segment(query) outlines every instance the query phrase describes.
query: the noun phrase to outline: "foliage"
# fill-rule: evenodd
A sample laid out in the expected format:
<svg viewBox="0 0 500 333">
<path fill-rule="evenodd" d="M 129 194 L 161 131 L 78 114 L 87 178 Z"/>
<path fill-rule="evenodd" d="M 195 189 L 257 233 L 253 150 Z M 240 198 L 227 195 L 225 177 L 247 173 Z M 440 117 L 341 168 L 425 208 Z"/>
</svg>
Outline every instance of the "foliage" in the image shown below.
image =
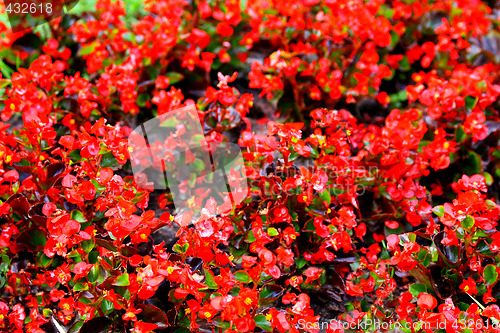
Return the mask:
<svg viewBox="0 0 500 333">
<path fill-rule="evenodd" d="M 93 11 L 67 14 L 32 32 L 12 33 L 0 22 L 0 110 L 0 330 L 7 332 L 184 332 L 188 331 L 261 332 L 319 332 L 320 307 L 330 307 L 332 317 L 326 332 L 376 332 L 378 321 L 411 332 L 497 332 L 500 314 L 496 301 L 500 296 L 500 234 L 498 230 L 500 163 L 499 128 L 500 10 L 490 1 L 388 1 L 378 0 L 222 1 L 144 0 L 144 4 L 111 0 L 98 0 Z M 237 142 L 243 151 L 251 193 L 243 202 L 225 214 L 188 225 L 190 217 L 175 210 L 168 192 L 158 194 L 142 187 L 132 175 L 127 138 L 136 124 L 187 105 L 196 106 L 209 142 Z M 162 230 L 178 227 L 174 243 L 156 241 Z"/>
</svg>

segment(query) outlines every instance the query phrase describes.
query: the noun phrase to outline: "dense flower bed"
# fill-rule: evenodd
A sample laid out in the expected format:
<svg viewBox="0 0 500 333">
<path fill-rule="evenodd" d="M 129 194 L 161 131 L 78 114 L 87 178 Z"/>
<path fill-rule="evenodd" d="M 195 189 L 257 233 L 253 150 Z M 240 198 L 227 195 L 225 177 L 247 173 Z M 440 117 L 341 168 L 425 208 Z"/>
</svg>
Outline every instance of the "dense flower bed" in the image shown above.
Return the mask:
<svg viewBox="0 0 500 333">
<path fill-rule="evenodd" d="M 0 332 L 320 332 L 372 332 L 397 328 L 405 332 L 500 332 L 499 233 L 500 127 L 500 8 L 497 1 L 271 0 L 145 0 L 127 12 L 123 1 L 97 0 L 94 11 L 64 16 L 32 31 L 13 33 L 0 22 L 0 70 Z M 235 142 L 242 148 L 250 192 L 245 200 L 225 213 L 190 224 L 190 216 L 174 209 L 170 192 L 145 189 L 132 174 L 128 136 L 140 123 L 186 106 L 196 108 L 208 142 Z"/>
</svg>

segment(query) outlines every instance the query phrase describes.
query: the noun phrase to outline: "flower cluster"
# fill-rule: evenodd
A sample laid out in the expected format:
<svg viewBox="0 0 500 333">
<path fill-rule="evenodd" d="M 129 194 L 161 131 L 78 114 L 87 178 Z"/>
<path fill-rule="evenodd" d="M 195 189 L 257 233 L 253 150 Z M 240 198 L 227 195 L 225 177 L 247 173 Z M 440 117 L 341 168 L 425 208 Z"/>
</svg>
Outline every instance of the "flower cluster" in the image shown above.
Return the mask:
<svg viewBox="0 0 500 333">
<path fill-rule="evenodd" d="M 417 332 L 499 332 L 500 258 L 499 204 L 500 158 L 500 63 L 499 10 L 490 1 L 332 0 L 267 1 L 97 0 L 90 12 L 72 12 L 31 31 L 12 32 L 0 21 L 0 332 L 242 332 L 319 333 L 319 322 L 332 318 L 347 325 L 328 325 L 327 333 L 376 331 L 381 328 L 367 323 L 385 323 L 384 328 L 410 327 Z M 134 152 L 128 141 L 137 126 L 153 118 L 165 117 L 186 105 L 196 110 L 206 142 L 215 147 L 227 143 L 241 148 L 249 190 L 239 203 L 217 214 L 216 193 L 202 189 L 188 194 L 188 183 L 204 184 L 198 179 L 186 178 L 179 188 L 191 207 L 203 205 L 200 218 L 175 205 L 172 190 L 153 190 L 146 175 L 133 175 L 133 163 L 143 163 L 140 158 L 151 158 L 157 167 L 165 160 L 175 162 L 176 155 L 160 156 L 154 147 L 179 148 L 187 127 L 178 124 L 176 135 L 150 143 L 147 150 Z M 186 157 L 186 164 L 199 162 L 195 155 Z"/>
</svg>

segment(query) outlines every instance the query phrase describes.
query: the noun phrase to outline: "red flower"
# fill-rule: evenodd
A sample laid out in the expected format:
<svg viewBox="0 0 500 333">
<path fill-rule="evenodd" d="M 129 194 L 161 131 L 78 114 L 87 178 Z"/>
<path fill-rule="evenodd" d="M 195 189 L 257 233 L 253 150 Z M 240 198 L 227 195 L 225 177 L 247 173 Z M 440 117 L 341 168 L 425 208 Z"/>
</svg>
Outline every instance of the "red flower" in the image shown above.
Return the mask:
<svg viewBox="0 0 500 333">
<path fill-rule="evenodd" d="M 437 300 L 431 295 L 427 293 L 421 293 L 418 295 L 418 299 L 417 304 L 420 308 L 428 310 L 433 310 L 437 305 Z"/>
<path fill-rule="evenodd" d="M 244 317 L 241 317 L 235 320 L 234 323 L 238 332 L 247 332 L 252 331 L 255 327 L 255 323 L 254 319 L 250 317 L 250 313 Z"/>
<path fill-rule="evenodd" d="M 131 330 L 135 333 L 148 333 L 158 328 L 158 325 L 151 323 L 144 322 L 140 321 L 135 321 L 134 326 L 135 327 Z"/>
<path fill-rule="evenodd" d="M 143 310 L 141 309 L 128 308 L 126 312 L 122 317 L 122 319 L 126 321 L 131 320 L 136 321 L 137 319 L 136 314 L 140 313 Z"/>
<path fill-rule="evenodd" d="M 94 265 L 88 264 L 82 261 L 78 263 L 74 266 L 73 271 L 75 274 L 75 280 L 83 277 L 87 275 L 88 272 L 92 267 Z"/>
<path fill-rule="evenodd" d="M 65 298 L 61 300 L 58 305 L 62 310 L 63 314 L 66 316 L 73 315 L 73 314 L 75 310 L 75 301 L 72 299 L 74 298 Z"/>
<path fill-rule="evenodd" d="M 55 270 L 55 274 L 57 279 L 59 283 L 64 284 L 65 284 L 71 280 L 71 275 L 70 273 L 67 265 L 64 265 L 59 267 Z"/>
<path fill-rule="evenodd" d="M 464 282 L 460 285 L 460 289 L 461 289 L 466 293 L 476 295 L 477 293 L 476 283 L 475 280 L 470 277 L 466 280 L 464 280 Z"/>
<path fill-rule="evenodd" d="M 488 127 L 483 123 L 487 120 L 483 112 L 473 112 L 467 116 L 464 125 L 464 129 L 463 129 L 465 133 L 473 133 L 473 142 L 477 142 L 477 141 L 485 139 L 488 135 Z"/>
<path fill-rule="evenodd" d="M 457 182 L 457 186 L 453 187 L 455 191 L 464 190 L 462 191 L 470 190 L 474 190 L 482 192 L 487 192 L 487 189 L 485 177 L 482 175 L 477 174 L 470 177 L 466 176 L 468 175 L 463 175 L 461 179 Z"/>
<path fill-rule="evenodd" d="M 303 273 L 307 278 L 305 282 L 305 284 L 308 284 L 319 279 L 319 278 L 324 271 L 325 270 L 320 268 L 314 267 L 308 267 L 304 273 Z"/>
</svg>

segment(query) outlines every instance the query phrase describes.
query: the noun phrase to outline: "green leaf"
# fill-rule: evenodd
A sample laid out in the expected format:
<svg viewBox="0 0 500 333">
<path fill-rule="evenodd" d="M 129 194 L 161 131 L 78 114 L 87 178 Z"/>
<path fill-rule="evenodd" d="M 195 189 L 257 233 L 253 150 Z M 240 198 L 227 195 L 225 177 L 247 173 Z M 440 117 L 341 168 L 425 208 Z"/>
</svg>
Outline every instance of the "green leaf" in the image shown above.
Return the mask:
<svg viewBox="0 0 500 333">
<path fill-rule="evenodd" d="M 169 72 L 164 75 L 169 79 L 169 85 L 173 85 L 179 82 L 184 79 L 184 75 L 180 73 L 176 72 Z"/>
<path fill-rule="evenodd" d="M 433 211 L 437 216 L 441 217 L 444 216 L 444 208 L 441 204 L 440 206 L 437 206 L 432 209 L 432 213 Z"/>
<path fill-rule="evenodd" d="M 110 300 L 103 299 L 101 303 L 101 308 L 105 314 L 109 314 L 114 310 L 114 306 L 113 302 L 109 301 Z"/>
<path fill-rule="evenodd" d="M 38 229 L 28 229 L 20 234 L 16 240 L 20 243 L 24 243 L 30 245 L 30 248 L 33 252 L 37 247 L 41 247 L 45 246 L 47 239 L 44 232 L 42 230 Z"/>
<path fill-rule="evenodd" d="M 256 241 L 256 239 L 254 235 L 253 236 L 253 231 L 250 231 L 247 236 L 246 240 L 245 241 L 249 243 L 251 243 L 255 241 Z"/>
<path fill-rule="evenodd" d="M 90 299 L 86 297 L 83 297 L 83 296 L 79 298 L 79 302 L 80 302 L 87 305 L 88 305 L 95 303 Z"/>
<path fill-rule="evenodd" d="M 81 328 L 85 322 L 84 320 L 81 320 L 76 322 L 69 328 L 68 333 L 75 333 L 79 332 Z"/>
<path fill-rule="evenodd" d="M 267 232 L 269 236 L 273 237 L 278 235 L 279 234 L 277 230 L 273 227 L 272 227 L 268 229 Z"/>
<path fill-rule="evenodd" d="M 267 305 L 272 303 L 275 301 L 283 294 L 284 290 L 282 287 L 275 284 L 270 284 L 265 286 L 264 286 L 261 291 L 259 297 L 259 301 L 260 305 Z"/>
<path fill-rule="evenodd" d="M 88 287 L 88 285 L 84 285 L 83 283 L 78 283 L 73 287 L 73 291 L 77 292 L 86 290 L 90 289 Z"/>
<path fill-rule="evenodd" d="M 467 155 L 466 163 L 463 163 L 463 169 L 466 174 L 470 176 L 474 174 L 481 174 L 483 170 L 483 167 L 481 158 L 478 154 L 473 151 L 469 151 Z"/>
<path fill-rule="evenodd" d="M 91 181 L 94 186 L 95 187 L 97 191 L 103 191 L 107 188 L 105 187 L 107 186 L 99 184 L 98 182 L 93 179 Z"/>
<path fill-rule="evenodd" d="M 411 65 L 409 59 L 405 56 L 399 63 L 399 69 L 404 72 L 409 71 L 411 69 Z"/>
<path fill-rule="evenodd" d="M 0 59 L 0 71 L 3 75 L 5 77 L 9 79 L 11 78 L 11 74 L 15 73 L 13 72 L 15 71 L 11 69 L 10 66 L 6 65 L 4 61 Z"/>
<path fill-rule="evenodd" d="M 183 253 L 182 248 L 183 247 L 179 244 L 175 244 L 173 247 L 173 251 L 179 253 Z"/>
<path fill-rule="evenodd" d="M 216 318 L 212 320 L 214 321 L 212 321 L 215 326 L 224 329 L 229 329 L 231 325 L 230 322 L 224 321 L 219 317 Z"/>
<path fill-rule="evenodd" d="M 319 197 L 329 205 L 331 204 L 331 195 L 329 191 L 330 190 L 326 190 L 319 194 Z"/>
<path fill-rule="evenodd" d="M 150 100 L 150 96 L 148 94 L 142 93 L 144 94 L 139 94 L 138 98 L 137 99 L 137 105 L 141 107 L 145 107 L 146 106 L 146 102 Z"/>
<path fill-rule="evenodd" d="M 423 248 L 417 255 L 417 260 L 421 262 L 424 267 L 426 267 L 430 264 L 432 260 L 432 255 L 426 250 L 428 249 Z"/>
<path fill-rule="evenodd" d="M 462 143 L 467 137 L 467 132 L 466 134 L 463 130 L 463 126 L 458 126 L 455 133 L 455 139 L 457 143 Z"/>
<path fill-rule="evenodd" d="M 268 321 L 264 315 L 258 314 L 260 315 L 256 315 L 254 319 L 255 321 L 256 326 L 262 329 L 267 332 L 271 332 L 272 331 L 272 327 L 270 322 Z"/>
<path fill-rule="evenodd" d="M 205 276 L 205 282 L 204 282 L 209 288 L 210 289 L 218 289 L 218 285 L 215 281 L 215 277 L 212 271 L 204 268 Z"/>
<path fill-rule="evenodd" d="M 467 96 L 463 99 L 465 100 L 465 104 L 468 110 L 472 111 L 476 105 L 478 101 L 478 97 Z"/>
<path fill-rule="evenodd" d="M 73 210 L 71 213 L 71 219 L 72 219 L 80 223 L 84 223 L 88 221 L 86 219 L 83 214 L 83 213 L 77 210 Z"/>
<path fill-rule="evenodd" d="M 99 267 L 101 266 L 95 265 L 89 270 L 89 271 L 87 275 L 88 281 L 91 283 L 93 283 L 97 281 L 99 274 Z"/>
<path fill-rule="evenodd" d="M 477 252 L 485 256 L 492 256 L 496 255 L 491 251 L 489 244 L 485 240 L 481 240 L 477 243 L 476 250 Z M 477 237 L 478 235 L 478 234 L 482 232 L 482 230 L 479 230 L 475 233 Z"/>
<path fill-rule="evenodd" d="M 72 150 L 68 155 L 68 156 L 74 163 L 79 162 L 82 158 L 81 153 L 80 155 L 80 150 Z"/>
<path fill-rule="evenodd" d="M 89 54 L 93 53 L 95 49 L 98 44 L 97 42 L 94 42 L 90 44 L 81 48 L 79 52 L 79 56 L 89 55 Z"/>
<path fill-rule="evenodd" d="M 129 274 L 128 273 L 124 273 L 116 278 L 112 285 L 117 286 L 129 286 L 130 284 L 129 278 Z"/>
<path fill-rule="evenodd" d="M 489 186 L 493 185 L 494 181 L 494 180 L 493 176 L 489 173 L 488 172 L 484 172 L 483 175 L 485 178 L 486 185 Z"/>
<path fill-rule="evenodd" d="M 300 155 L 297 153 L 296 152 L 292 152 L 289 156 L 288 159 L 289 161 L 293 161 L 297 159 Z"/>
<path fill-rule="evenodd" d="M 247 272 L 241 270 L 234 273 L 234 276 L 236 280 L 244 283 L 249 283 L 251 280 Z"/>
<path fill-rule="evenodd" d="M 101 160 L 100 167 L 104 168 L 107 167 L 113 168 L 117 168 L 121 166 L 116 159 L 112 152 L 107 152 L 103 154 Z"/>
<path fill-rule="evenodd" d="M 42 267 L 46 268 L 47 267 L 52 263 L 53 259 L 54 258 L 49 258 L 49 257 L 42 253 L 42 254 L 40 258 L 40 262 L 42 266 Z"/>
<path fill-rule="evenodd" d="M 475 222 L 474 218 L 471 216 L 467 215 L 467 217 L 463 220 L 461 222 L 462 227 L 465 229 L 470 229 L 473 225 L 474 227 Z"/>
<path fill-rule="evenodd" d="M 485 267 L 483 274 L 486 284 L 491 285 L 495 284 L 498 278 L 498 275 L 496 266 L 490 264 Z"/>
<path fill-rule="evenodd" d="M 319 157 L 319 152 L 317 148 L 318 147 L 310 146 L 310 158 L 314 158 L 315 159 Z"/>
<path fill-rule="evenodd" d="M 427 289 L 425 285 L 420 283 L 415 283 L 411 285 L 410 284 L 409 290 L 411 294 L 415 297 L 419 297 L 417 296 L 421 293 L 427 292 Z"/>
<path fill-rule="evenodd" d="M 301 257 L 299 257 L 298 259 L 297 257 L 296 263 L 297 269 L 302 269 L 300 268 L 304 267 L 307 262 L 305 258 Z"/>
</svg>

